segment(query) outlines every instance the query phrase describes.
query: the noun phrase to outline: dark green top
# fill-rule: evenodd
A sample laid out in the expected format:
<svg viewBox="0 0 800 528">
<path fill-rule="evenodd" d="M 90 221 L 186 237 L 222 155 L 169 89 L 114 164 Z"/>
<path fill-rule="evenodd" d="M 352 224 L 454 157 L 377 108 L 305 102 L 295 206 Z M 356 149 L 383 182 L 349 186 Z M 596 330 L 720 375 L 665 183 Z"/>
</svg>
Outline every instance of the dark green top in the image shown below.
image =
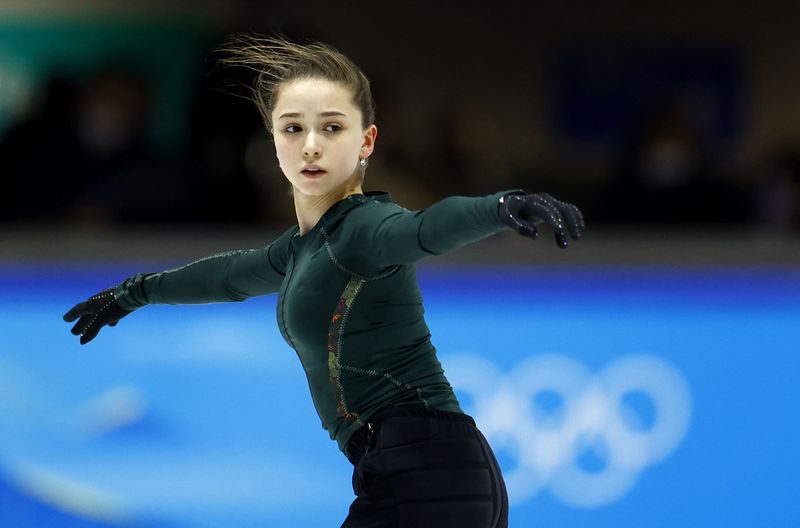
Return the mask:
<svg viewBox="0 0 800 528">
<path fill-rule="evenodd" d="M 312 230 L 300 237 L 298 225 L 291 228 L 266 247 L 216 254 L 175 269 L 157 273 L 140 273 L 119 285 L 115 292 L 123 308 L 132 310 L 148 304 L 179 304 L 242 301 L 250 297 L 278 292 L 277 321 L 284 339 L 296 351 L 304 367 L 315 407 L 325 428 L 343 452 L 351 435 L 375 412 L 388 406 L 420 404 L 443 410 L 462 412 L 435 353 L 426 323 L 414 263 L 427 256 L 441 254 L 492 235 L 504 227 L 497 214 L 499 198 L 513 190 L 482 197 L 449 197 L 415 213 L 393 203 L 388 193 L 376 192 L 349 196 L 331 206 Z"/>
</svg>

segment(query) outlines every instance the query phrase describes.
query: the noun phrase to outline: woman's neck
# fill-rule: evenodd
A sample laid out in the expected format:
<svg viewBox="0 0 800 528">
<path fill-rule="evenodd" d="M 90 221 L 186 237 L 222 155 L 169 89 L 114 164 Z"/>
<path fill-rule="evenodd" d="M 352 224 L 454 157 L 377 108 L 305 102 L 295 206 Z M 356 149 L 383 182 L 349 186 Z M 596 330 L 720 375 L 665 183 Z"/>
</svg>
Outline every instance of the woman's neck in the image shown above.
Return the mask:
<svg viewBox="0 0 800 528">
<path fill-rule="evenodd" d="M 345 189 L 340 189 L 326 195 L 318 196 L 311 196 L 303 194 L 296 188 L 293 189 L 294 204 L 299 228 L 300 236 L 304 235 L 314 228 L 324 213 L 333 205 L 348 196 L 356 194 L 362 194 L 363 192 L 360 186 L 352 187 Z"/>
</svg>

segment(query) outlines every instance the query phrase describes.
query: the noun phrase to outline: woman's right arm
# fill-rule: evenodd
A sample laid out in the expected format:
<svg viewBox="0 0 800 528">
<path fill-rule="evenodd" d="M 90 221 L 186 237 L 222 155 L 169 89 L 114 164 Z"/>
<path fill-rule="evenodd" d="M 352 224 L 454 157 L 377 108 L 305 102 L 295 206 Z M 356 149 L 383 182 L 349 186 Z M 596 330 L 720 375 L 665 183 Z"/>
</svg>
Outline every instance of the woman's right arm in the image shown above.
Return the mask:
<svg viewBox="0 0 800 528">
<path fill-rule="evenodd" d="M 262 248 L 232 251 L 212 255 L 180 267 L 156 273 L 140 273 L 125 280 L 113 290 L 122 309 L 133 310 L 148 304 L 201 304 L 205 303 L 243 301 L 251 297 L 277 292 L 285 276 L 285 262 L 274 243 Z"/>
<path fill-rule="evenodd" d="M 106 289 L 74 307 L 63 318 L 68 322 L 81 318 L 72 329 L 72 334 L 81 335 L 81 345 L 91 340 L 103 325 L 114 326 L 118 320 L 146 304 L 197 304 L 219 302 L 242 301 L 251 297 L 277 292 L 284 278 L 289 254 L 289 246 L 294 227 L 268 246 L 262 248 L 232 251 L 212 255 L 180 267 L 156 273 L 140 273 L 127 279 L 114 288 Z"/>
</svg>

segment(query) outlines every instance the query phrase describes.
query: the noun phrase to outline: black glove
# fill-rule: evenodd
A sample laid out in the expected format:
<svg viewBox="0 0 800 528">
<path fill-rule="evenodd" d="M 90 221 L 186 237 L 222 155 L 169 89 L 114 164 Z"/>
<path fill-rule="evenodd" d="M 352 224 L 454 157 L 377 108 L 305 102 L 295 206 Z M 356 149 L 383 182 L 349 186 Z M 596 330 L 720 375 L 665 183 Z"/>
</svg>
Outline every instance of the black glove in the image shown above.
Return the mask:
<svg viewBox="0 0 800 528">
<path fill-rule="evenodd" d="M 93 339 L 104 325 L 115 326 L 120 319 L 131 313 L 131 311 L 123 309 L 119 304 L 114 294 L 114 289 L 110 288 L 100 292 L 83 302 L 77 304 L 64 315 L 63 319 L 67 322 L 71 322 L 80 317 L 79 321 L 71 329 L 72 334 L 81 336 L 80 341 L 81 345 L 85 344 Z"/>
<path fill-rule="evenodd" d="M 498 212 L 502 221 L 521 235 L 530 237 L 534 239 L 538 238 L 538 231 L 534 225 L 545 222 L 554 230 L 557 245 L 562 248 L 567 248 L 566 231 L 575 240 L 580 238 L 585 228 L 583 216 L 579 209 L 574 205 L 560 201 L 545 193 L 535 194 L 511 194 L 501 197 Z"/>
</svg>

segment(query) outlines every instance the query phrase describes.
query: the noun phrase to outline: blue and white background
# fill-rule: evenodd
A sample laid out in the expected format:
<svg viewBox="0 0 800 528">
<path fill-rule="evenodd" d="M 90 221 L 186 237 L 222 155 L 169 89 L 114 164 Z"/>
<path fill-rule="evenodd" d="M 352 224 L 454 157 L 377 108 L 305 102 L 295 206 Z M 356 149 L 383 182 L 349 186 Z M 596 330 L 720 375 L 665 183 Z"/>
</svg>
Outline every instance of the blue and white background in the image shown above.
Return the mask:
<svg viewBox="0 0 800 528">
<path fill-rule="evenodd" d="M 505 474 L 511 500 L 510 521 L 513 527 L 800 526 L 798 386 L 800 363 L 800 270 L 787 267 L 424 267 L 420 277 L 434 344 L 462 403 L 493 445 Z M 135 272 L 166 267 L 162 262 L 149 266 L 56 264 L 0 267 L 0 527 L 98 527 L 339 527 L 353 498 L 350 485 L 351 467 L 320 427 L 298 359 L 280 337 L 274 321 L 275 297 L 263 297 L 240 303 L 193 306 L 147 306 L 101 334 L 82 348 L 61 317 L 73 304 Z"/>
</svg>

